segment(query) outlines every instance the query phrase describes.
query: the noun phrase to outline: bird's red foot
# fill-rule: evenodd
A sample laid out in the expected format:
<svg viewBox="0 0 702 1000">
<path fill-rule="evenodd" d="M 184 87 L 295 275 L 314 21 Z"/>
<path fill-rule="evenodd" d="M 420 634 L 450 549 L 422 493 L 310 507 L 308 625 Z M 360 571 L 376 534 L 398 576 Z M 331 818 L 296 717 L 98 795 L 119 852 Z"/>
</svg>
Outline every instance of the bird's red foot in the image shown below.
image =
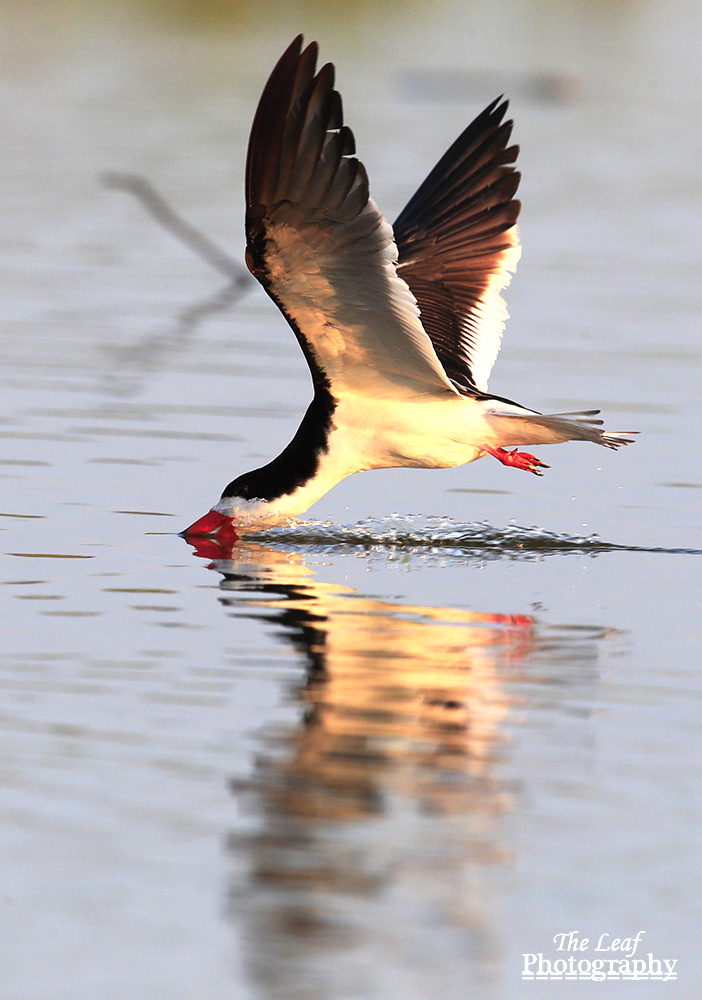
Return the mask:
<svg viewBox="0 0 702 1000">
<path fill-rule="evenodd" d="M 549 467 L 534 456 L 528 453 L 520 452 L 515 448 L 512 452 L 501 448 L 493 448 L 483 444 L 482 449 L 494 457 L 503 464 L 527 471 L 540 476 L 544 474 L 539 470 L 549 468 Z"/>
</svg>

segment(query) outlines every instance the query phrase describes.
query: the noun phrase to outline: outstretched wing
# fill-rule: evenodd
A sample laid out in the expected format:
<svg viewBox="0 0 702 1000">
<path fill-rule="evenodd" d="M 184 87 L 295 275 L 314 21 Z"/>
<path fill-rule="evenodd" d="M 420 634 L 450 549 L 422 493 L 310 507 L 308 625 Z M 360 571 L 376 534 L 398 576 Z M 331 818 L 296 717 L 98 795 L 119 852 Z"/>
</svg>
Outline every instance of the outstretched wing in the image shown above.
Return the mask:
<svg viewBox="0 0 702 1000">
<path fill-rule="evenodd" d="M 508 103 L 497 98 L 465 130 L 436 165 L 395 222 L 394 232 L 399 254 L 398 274 L 406 281 L 417 300 L 424 327 L 448 376 L 469 391 L 486 392 L 488 378 L 500 347 L 507 311 L 500 292 L 509 282 L 519 260 L 520 250 L 516 223 L 521 205 L 514 198 L 521 176 L 513 167 L 519 146 L 508 146 L 513 122 L 502 122 Z"/>
<path fill-rule="evenodd" d="M 296 335 L 309 364 L 316 388 L 325 387 L 340 395 L 343 391 L 390 394 L 455 392 L 422 325 L 414 296 L 396 271 L 397 255 L 392 228 L 369 196 L 367 173 L 355 155 L 353 134 L 343 123 L 341 98 L 334 88 L 334 67 L 329 63 L 316 72 L 317 43 L 302 49 L 302 36 L 298 36 L 284 53 L 266 84 L 253 121 L 246 168 L 247 265 L 282 311 Z"/>
</svg>

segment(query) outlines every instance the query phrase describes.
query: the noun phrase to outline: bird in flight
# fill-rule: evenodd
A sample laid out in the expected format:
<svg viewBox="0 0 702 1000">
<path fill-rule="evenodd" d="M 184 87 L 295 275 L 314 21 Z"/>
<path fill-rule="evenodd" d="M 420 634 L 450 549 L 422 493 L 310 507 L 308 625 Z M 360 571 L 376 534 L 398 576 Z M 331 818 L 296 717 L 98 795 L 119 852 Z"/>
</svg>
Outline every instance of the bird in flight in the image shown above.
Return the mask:
<svg viewBox="0 0 702 1000">
<path fill-rule="evenodd" d="M 293 439 L 276 459 L 231 481 L 214 507 L 181 533 L 186 537 L 213 536 L 226 543 L 242 532 L 279 523 L 301 514 L 345 477 L 364 470 L 394 467 L 443 468 L 462 465 L 488 455 L 505 465 L 540 475 L 547 465 L 519 447 L 583 440 L 614 449 L 631 442 L 629 432 L 605 432 L 595 410 L 545 415 L 487 391 L 488 377 L 498 353 L 507 312 L 500 293 L 509 282 L 519 259 L 516 145 L 509 145 L 513 122 L 503 121 L 508 101 L 494 100 L 463 132 L 443 156 L 391 226 L 371 198 L 366 170 L 355 154 L 355 137 L 343 121 L 341 97 L 334 87 L 334 66 L 328 63 L 317 71 L 317 43 L 304 47 L 299 35 L 281 56 L 264 89 L 252 125 L 246 165 L 246 260 L 249 268 L 284 315 L 298 341 L 311 371 L 314 396 Z"/>
</svg>

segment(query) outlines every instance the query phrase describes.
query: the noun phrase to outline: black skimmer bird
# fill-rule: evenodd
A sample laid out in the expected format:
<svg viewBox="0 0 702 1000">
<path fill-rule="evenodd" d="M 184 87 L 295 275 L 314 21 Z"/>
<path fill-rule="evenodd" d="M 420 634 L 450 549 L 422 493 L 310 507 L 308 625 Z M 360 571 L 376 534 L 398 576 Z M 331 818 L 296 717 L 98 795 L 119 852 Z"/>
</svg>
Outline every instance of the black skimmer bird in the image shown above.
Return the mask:
<svg viewBox="0 0 702 1000">
<path fill-rule="evenodd" d="M 508 283 L 521 255 L 516 224 L 521 204 L 514 198 L 520 177 L 514 166 L 519 147 L 509 144 L 513 122 L 503 120 L 508 102 L 497 98 L 459 135 L 391 226 L 371 198 L 366 170 L 356 155 L 353 133 L 343 122 L 341 97 L 334 87 L 334 66 L 328 63 L 316 72 L 317 43 L 304 47 L 299 35 L 281 57 L 264 88 L 252 125 L 246 167 L 246 262 L 294 331 L 312 374 L 314 397 L 293 439 L 273 462 L 233 479 L 214 508 L 184 531 L 183 536 L 215 536 L 223 541 L 237 538 L 237 532 L 280 523 L 302 513 L 348 475 L 365 470 L 393 467 L 441 468 L 459 466 L 490 454 L 504 465 L 541 475 L 547 465 L 517 447 L 584 439 L 612 449 L 631 442 L 625 434 L 605 432 L 595 410 L 544 415 L 487 391 L 487 380 L 498 352 L 507 311 L 500 293 Z"/>
</svg>

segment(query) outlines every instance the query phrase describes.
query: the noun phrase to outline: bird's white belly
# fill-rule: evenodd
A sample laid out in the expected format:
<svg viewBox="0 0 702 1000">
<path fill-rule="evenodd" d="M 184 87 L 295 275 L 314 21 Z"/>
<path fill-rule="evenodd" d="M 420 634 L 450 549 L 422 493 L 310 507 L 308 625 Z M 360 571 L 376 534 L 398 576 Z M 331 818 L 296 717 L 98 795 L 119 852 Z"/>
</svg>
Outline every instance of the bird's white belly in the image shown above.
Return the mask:
<svg viewBox="0 0 702 1000">
<path fill-rule="evenodd" d="M 349 463 L 350 471 L 401 466 L 407 467 L 448 468 L 468 463 L 481 456 L 480 444 L 491 439 L 492 435 L 482 406 L 470 400 L 447 393 L 445 397 L 432 398 L 420 397 L 396 400 L 353 396 L 340 401 L 333 417 L 335 428 L 330 437 L 330 451 Z"/>
</svg>

